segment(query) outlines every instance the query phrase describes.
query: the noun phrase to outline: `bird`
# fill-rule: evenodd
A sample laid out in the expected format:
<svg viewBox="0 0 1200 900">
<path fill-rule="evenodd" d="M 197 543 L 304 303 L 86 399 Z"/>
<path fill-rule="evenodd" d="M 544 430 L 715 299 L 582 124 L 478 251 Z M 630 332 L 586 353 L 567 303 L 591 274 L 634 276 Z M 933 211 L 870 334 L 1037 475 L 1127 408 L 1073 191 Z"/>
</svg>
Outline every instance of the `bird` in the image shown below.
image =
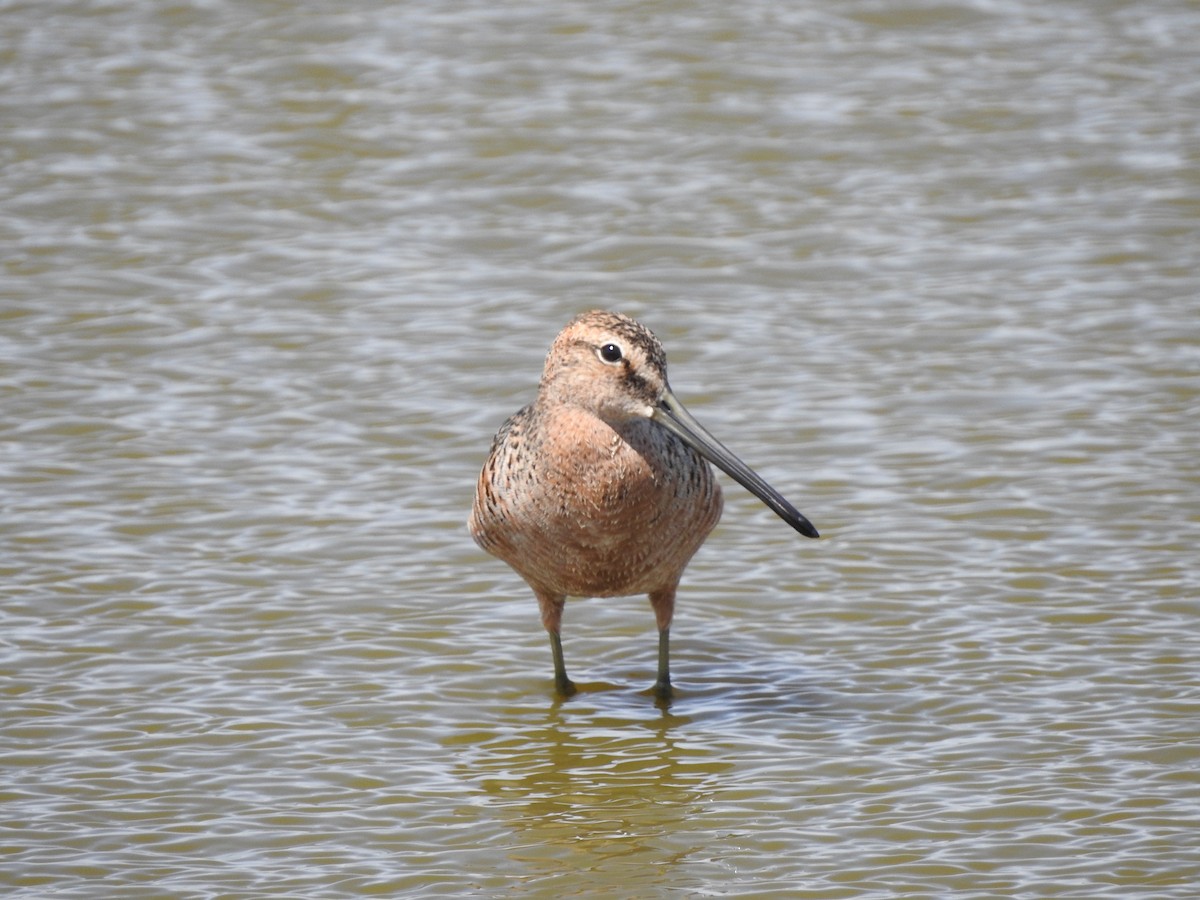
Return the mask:
<svg viewBox="0 0 1200 900">
<path fill-rule="evenodd" d="M 508 564 L 532 589 L 550 639 L 557 695 L 566 699 L 578 690 L 566 672 L 561 637 L 563 611 L 567 597 L 613 597 L 648 594 L 658 630 L 658 661 L 653 693 L 659 701 L 669 702 L 674 694 L 669 671 L 669 638 L 678 586 L 686 566 L 717 524 L 724 501 L 710 462 L 749 490 L 802 536 L 818 538 L 817 528 L 786 499 L 699 424 L 670 390 L 664 346 L 648 327 L 621 313 L 594 310 L 577 315 L 557 336 L 549 349 L 535 399 L 501 424 L 480 473 L 467 526 L 478 547 Z"/>
</svg>

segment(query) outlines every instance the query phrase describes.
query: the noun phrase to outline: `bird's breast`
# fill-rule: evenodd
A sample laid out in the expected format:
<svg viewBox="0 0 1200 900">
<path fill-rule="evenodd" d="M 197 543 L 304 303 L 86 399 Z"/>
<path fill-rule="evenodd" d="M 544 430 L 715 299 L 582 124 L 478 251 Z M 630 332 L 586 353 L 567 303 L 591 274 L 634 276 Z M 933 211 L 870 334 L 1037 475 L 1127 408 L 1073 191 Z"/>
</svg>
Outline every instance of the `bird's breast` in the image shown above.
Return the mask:
<svg viewBox="0 0 1200 900">
<path fill-rule="evenodd" d="M 554 592 L 575 595 L 614 595 L 645 592 L 673 583 L 719 519 L 722 503 L 720 489 L 707 463 L 668 432 L 646 419 L 613 425 L 579 410 L 564 410 L 531 423 L 505 446 L 497 446 L 481 477 L 479 494 L 489 498 L 482 506 L 478 497 L 471 527 L 482 547 L 507 562 L 532 584 Z"/>
</svg>

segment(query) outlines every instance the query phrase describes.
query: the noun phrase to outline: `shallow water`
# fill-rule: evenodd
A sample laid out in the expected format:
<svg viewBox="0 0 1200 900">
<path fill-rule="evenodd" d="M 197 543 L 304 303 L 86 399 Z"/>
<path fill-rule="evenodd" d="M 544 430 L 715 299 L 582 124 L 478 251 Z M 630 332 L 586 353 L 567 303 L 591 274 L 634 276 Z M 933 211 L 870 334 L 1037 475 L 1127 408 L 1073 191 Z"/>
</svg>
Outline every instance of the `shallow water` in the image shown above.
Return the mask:
<svg viewBox="0 0 1200 900">
<path fill-rule="evenodd" d="M 1194 558 L 1200 530 L 1200 65 L 1194 51 L 1200 9 L 1178 3 L 960 3 L 491 5 L 148 3 L 11 3 L 0 18 L 0 232 L 4 237 L 0 385 L 3 600 L 0 604 L 0 883 L 9 897 L 394 896 L 1189 897 L 1200 875 L 1200 574 Z M 729 481 L 725 519 L 686 573 L 673 635 L 674 705 L 661 711 L 644 692 L 654 675 L 654 622 L 644 598 L 572 602 L 564 642 L 581 695 L 558 703 L 534 601 L 517 577 L 474 547 L 464 528 L 475 477 L 496 426 L 532 395 L 547 344 L 573 313 L 596 305 L 637 315 L 665 341 L 675 390 L 700 420 L 809 514 L 824 537 L 804 542 Z"/>
</svg>

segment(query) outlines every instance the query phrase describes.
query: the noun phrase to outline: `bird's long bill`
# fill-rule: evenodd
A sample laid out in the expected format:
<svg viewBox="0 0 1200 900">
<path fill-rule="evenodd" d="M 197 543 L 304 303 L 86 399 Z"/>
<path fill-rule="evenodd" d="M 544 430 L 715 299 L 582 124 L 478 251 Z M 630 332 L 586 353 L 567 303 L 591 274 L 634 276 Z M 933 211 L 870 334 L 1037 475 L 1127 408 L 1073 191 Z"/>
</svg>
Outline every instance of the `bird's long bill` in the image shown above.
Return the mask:
<svg viewBox="0 0 1200 900">
<path fill-rule="evenodd" d="M 820 535 L 810 521 L 790 504 L 784 497 L 701 426 L 668 389 L 652 413 L 651 418 L 674 434 L 760 499 L 795 530 L 808 538 L 816 538 Z"/>
</svg>

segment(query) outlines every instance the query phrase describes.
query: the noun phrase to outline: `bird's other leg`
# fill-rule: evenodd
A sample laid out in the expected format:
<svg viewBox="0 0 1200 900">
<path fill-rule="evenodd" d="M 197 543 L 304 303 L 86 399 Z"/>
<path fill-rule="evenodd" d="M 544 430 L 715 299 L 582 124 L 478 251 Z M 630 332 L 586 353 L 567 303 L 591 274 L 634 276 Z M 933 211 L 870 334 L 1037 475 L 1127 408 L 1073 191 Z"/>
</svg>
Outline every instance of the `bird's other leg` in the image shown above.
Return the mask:
<svg viewBox="0 0 1200 900">
<path fill-rule="evenodd" d="M 677 584 L 673 584 L 667 588 L 649 593 L 649 598 L 656 617 L 659 636 L 657 677 L 654 687 L 654 692 L 659 700 L 666 701 L 672 697 L 672 689 L 669 671 L 669 631 L 673 616 Z"/>
<path fill-rule="evenodd" d="M 555 675 L 556 690 L 562 697 L 568 697 L 576 693 L 576 688 L 567 675 L 565 665 L 560 633 L 562 615 L 565 602 L 565 596 L 551 594 L 535 589 L 539 605 L 543 625 L 550 638 Z"/>
</svg>

